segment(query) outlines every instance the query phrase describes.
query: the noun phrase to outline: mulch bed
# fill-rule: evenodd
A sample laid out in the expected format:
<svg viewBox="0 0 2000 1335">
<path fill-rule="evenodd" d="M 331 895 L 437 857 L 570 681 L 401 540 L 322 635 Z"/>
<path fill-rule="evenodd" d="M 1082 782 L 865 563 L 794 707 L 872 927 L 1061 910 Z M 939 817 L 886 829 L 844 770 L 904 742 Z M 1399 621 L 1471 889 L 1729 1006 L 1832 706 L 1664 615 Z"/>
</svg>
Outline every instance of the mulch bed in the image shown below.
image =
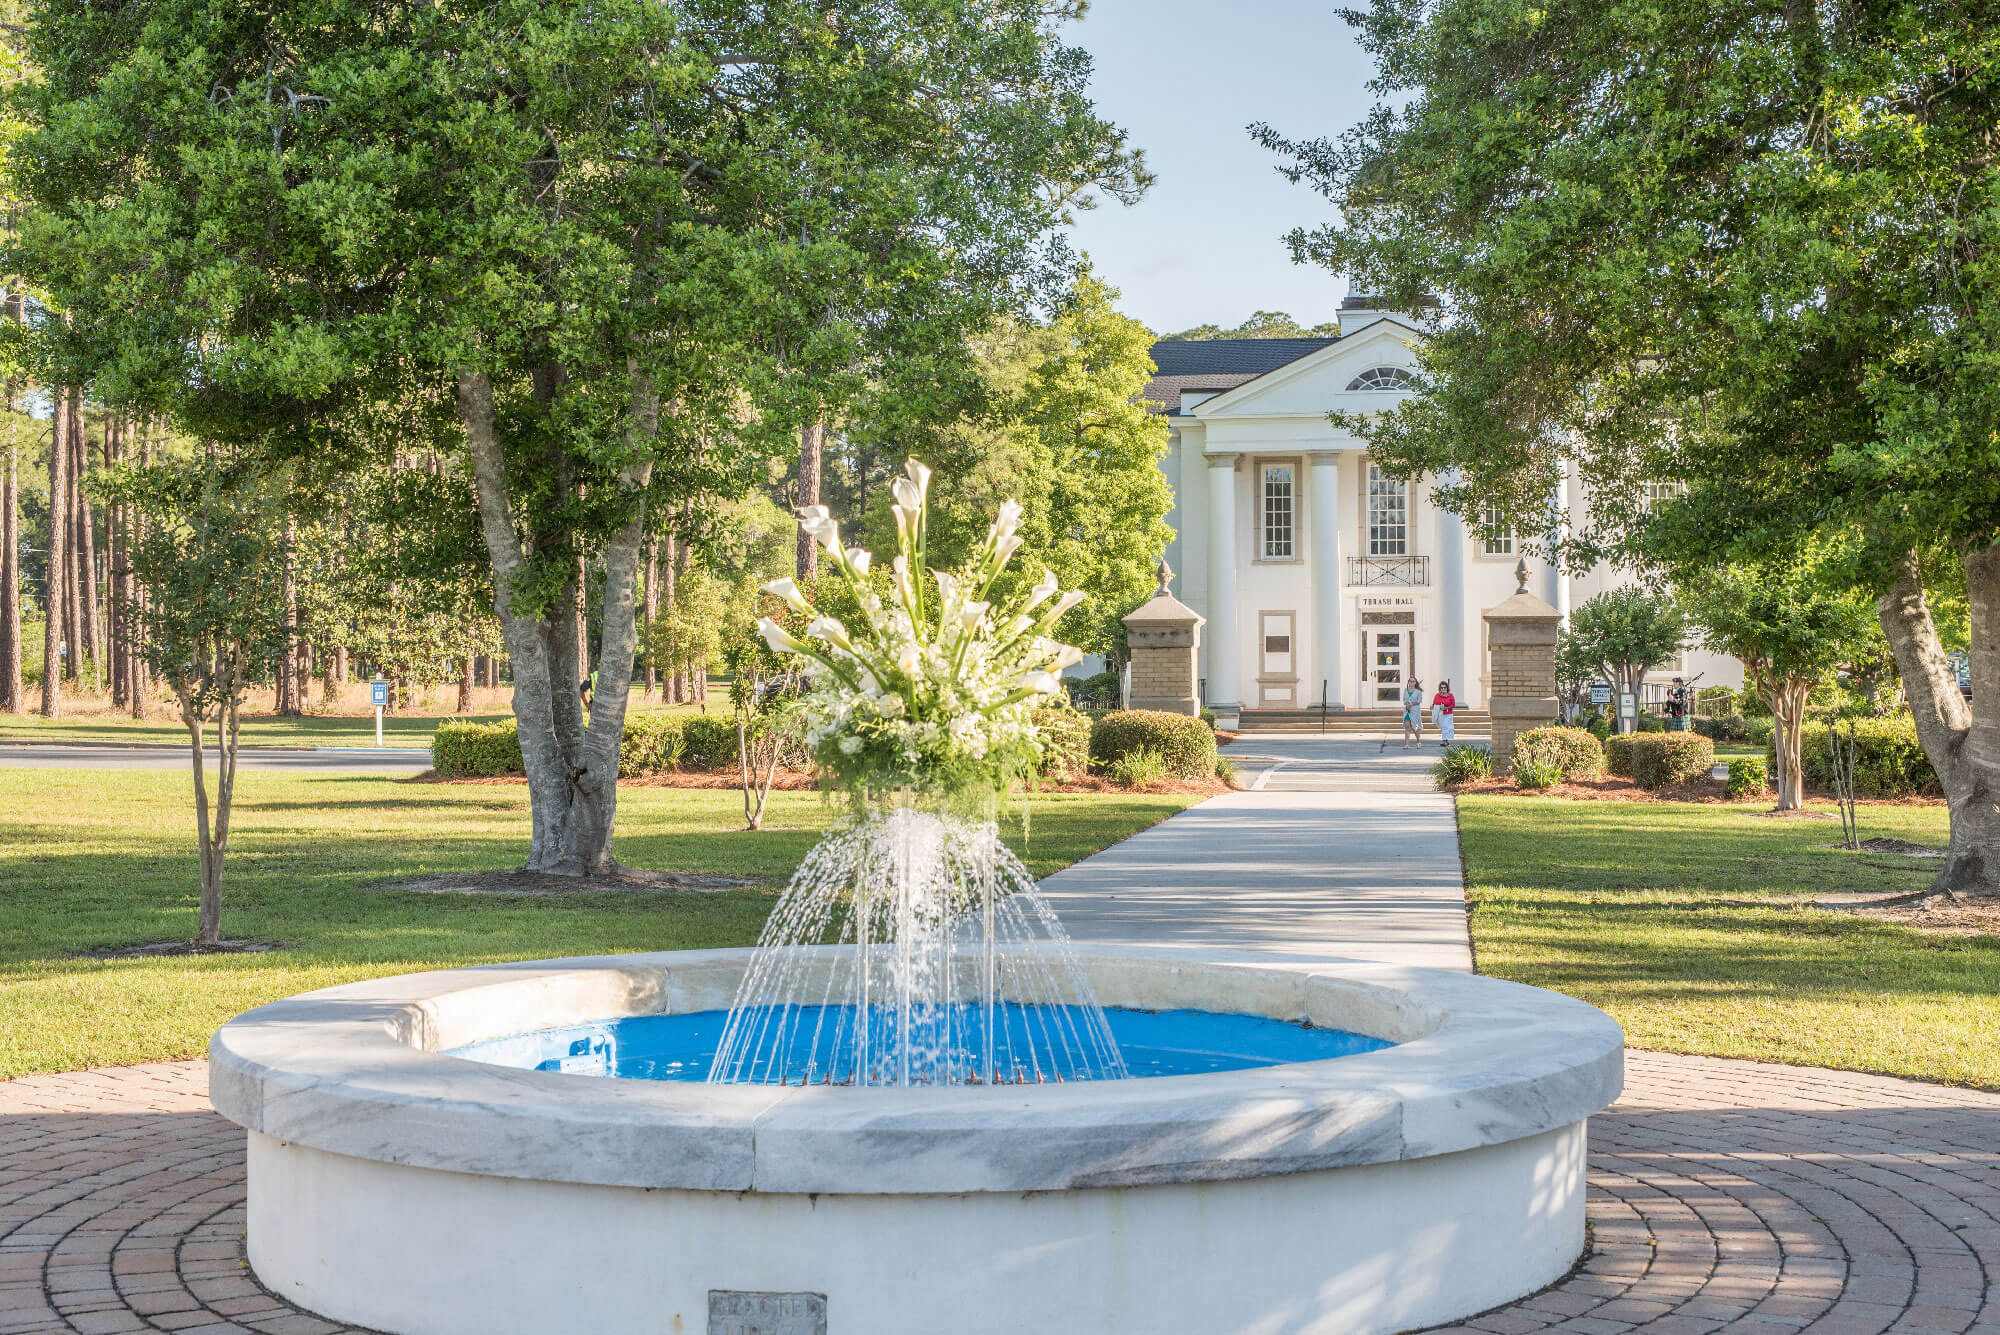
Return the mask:
<svg viewBox="0 0 2000 1335">
<path fill-rule="evenodd" d="M 1510 778 L 1488 777 L 1445 788 L 1450 793 L 1527 797 L 1556 797 L 1571 800 L 1700 803 L 1752 808 L 1769 806 L 1773 796 L 1768 792 L 1730 798 L 1721 781 L 1704 779 L 1688 784 L 1646 789 L 1625 777 L 1608 776 L 1591 780 L 1568 780 L 1541 790 L 1520 789 Z M 1915 796 L 1911 797 L 1858 799 L 1859 806 L 1942 806 L 1944 798 Z M 1776 811 L 1766 809 L 1756 814 L 1777 818 L 1824 820 L 1835 818 L 1830 812 L 1806 810 Z M 1833 794 L 1808 791 L 1807 796 L 1831 801 Z"/>
<path fill-rule="evenodd" d="M 1870 906 L 1840 911 L 1876 920 L 1919 929 L 1929 933 L 1952 936 L 2000 936 L 2000 901 L 1963 899 L 1947 894 L 1927 897 L 1910 902 Z"/>
<path fill-rule="evenodd" d="M 280 942 L 254 939 L 224 939 L 212 946 L 204 946 L 188 940 L 163 941 L 116 947 L 98 947 L 78 953 L 77 958 L 104 959 L 128 959 L 223 954 L 253 954 L 270 952 L 280 948 Z"/>
<path fill-rule="evenodd" d="M 754 882 L 740 878 L 622 868 L 612 875 L 586 878 L 519 869 L 442 873 L 372 885 L 370 889 L 437 894 L 548 897 L 598 893 L 610 891 L 656 893 L 712 893 L 742 888 Z"/>
</svg>

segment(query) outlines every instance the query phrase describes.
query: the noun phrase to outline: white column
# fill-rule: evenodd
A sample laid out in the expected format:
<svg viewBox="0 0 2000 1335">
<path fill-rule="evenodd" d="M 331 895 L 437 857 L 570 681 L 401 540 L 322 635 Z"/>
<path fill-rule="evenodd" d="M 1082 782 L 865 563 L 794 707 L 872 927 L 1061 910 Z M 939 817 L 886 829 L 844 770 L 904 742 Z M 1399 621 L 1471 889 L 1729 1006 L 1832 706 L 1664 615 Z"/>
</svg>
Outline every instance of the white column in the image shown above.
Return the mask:
<svg viewBox="0 0 2000 1335">
<path fill-rule="evenodd" d="M 1340 456 L 1337 452 L 1310 455 L 1310 511 L 1312 519 L 1312 603 L 1315 633 L 1314 676 L 1310 677 L 1303 704 L 1318 704 L 1322 681 L 1325 685 L 1325 698 L 1335 707 L 1344 707 L 1346 678 L 1342 662 L 1341 594 L 1344 557 L 1341 540 Z"/>
<path fill-rule="evenodd" d="M 1240 693 L 1235 568 L 1237 559 L 1235 455 L 1211 454 L 1206 457 L 1209 469 L 1208 615 L 1204 633 L 1208 657 L 1206 705 L 1220 714 L 1237 712 L 1241 706 Z"/>
<path fill-rule="evenodd" d="M 1545 601 L 1557 610 L 1560 618 L 1559 625 L 1566 628 L 1571 608 L 1570 587 L 1571 582 L 1563 568 L 1559 555 L 1553 550 L 1547 563 Z M 1568 507 L 1569 503 L 1570 463 L 1564 458 L 1559 464 L 1557 489 L 1552 517 L 1551 546 L 1557 549 L 1569 536 Z"/>
<path fill-rule="evenodd" d="M 1470 698 L 1470 684 L 1465 676 L 1465 587 L 1467 574 L 1464 525 L 1459 516 L 1433 503 L 1432 508 L 1436 516 L 1435 575 L 1439 596 L 1440 640 L 1438 662 L 1433 675 L 1435 680 L 1450 680 L 1455 696 Z M 1459 479 L 1457 469 L 1450 469 L 1439 480 L 1445 485 L 1456 485 Z"/>
</svg>

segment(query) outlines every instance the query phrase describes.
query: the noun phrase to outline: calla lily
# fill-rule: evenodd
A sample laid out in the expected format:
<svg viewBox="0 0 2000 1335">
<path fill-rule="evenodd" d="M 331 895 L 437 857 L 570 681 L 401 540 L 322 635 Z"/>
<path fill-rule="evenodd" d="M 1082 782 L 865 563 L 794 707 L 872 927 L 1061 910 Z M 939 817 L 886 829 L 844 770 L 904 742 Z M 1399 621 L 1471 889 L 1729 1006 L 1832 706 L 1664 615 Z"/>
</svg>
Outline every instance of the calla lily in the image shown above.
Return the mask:
<svg viewBox="0 0 2000 1335">
<path fill-rule="evenodd" d="M 1060 587 L 1053 571 L 1047 571 L 1031 590 L 1027 601 L 1023 606 L 1024 611 L 1031 610 L 1057 593 Z"/>
<path fill-rule="evenodd" d="M 796 610 L 803 612 L 811 612 L 811 606 L 805 598 L 792 577 L 784 577 L 765 584 L 761 591 L 779 597 Z"/>
<path fill-rule="evenodd" d="M 872 564 L 872 553 L 863 548 L 857 547 L 847 548 L 846 556 L 849 566 L 858 574 L 867 574 Z"/>
<path fill-rule="evenodd" d="M 906 459 L 905 471 L 909 479 L 916 485 L 919 504 L 927 493 L 928 484 L 932 475 L 932 469 L 914 458 Z"/>
<path fill-rule="evenodd" d="M 989 537 L 995 539 L 1003 539 L 1014 534 L 1018 529 L 1023 513 L 1022 507 L 1014 500 L 1010 498 L 1002 503 L 998 516 L 989 530 Z"/>
<path fill-rule="evenodd" d="M 822 615 L 818 617 L 809 625 L 807 633 L 810 638 L 818 639 L 843 649 L 852 649 L 852 643 L 845 627 L 840 621 L 832 617 Z"/>
<path fill-rule="evenodd" d="M 1048 614 L 1049 620 L 1053 622 L 1086 599 L 1086 595 L 1079 591 L 1072 591 L 1062 596 Z"/>
<path fill-rule="evenodd" d="M 1017 535 L 1010 534 L 1002 539 L 998 545 L 996 557 L 996 566 L 1004 566 L 1021 547 L 1024 540 Z"/>
<path fill-rule="evenodd" d="M 828 550 L 841 551 L 838 523 L 832 519 L 826 506 L 810 506 L 801 511 L 801 528 Z"/>
<path fill-rule="evenodd" d="M 1059 679 L 1054 673 L 1046 671 L 1032 671 L 1022 675 L 1018 683 L 1020 688 L 1044 695 L 1053 695 L 1061 693 L 1063 689 Z"/>
<path fill-rule="evenodd" d="M 801 654 L 810 654 L 810 647 L 787 631 L 773 619 L 766 617 L 759 620 L 758 629 L 768 646 L 775 652 Z"/>
<path fill-rule="evenodd" d="M 968 631 L 974 630 L 986 616 L 990 608 L 990 603 L 982 601 L 967 602 L 960 610 L 959 619 L 961 627 Z"/>
<path fill-rule="evenodd" d="M 1084 655 L 1082 651 L 1075 646 L 1065 644 L 1060 646 L 1053 664 L 1054 668 L 1058 671 L 1073 666 L 1082 661 Z"/>
</svg>

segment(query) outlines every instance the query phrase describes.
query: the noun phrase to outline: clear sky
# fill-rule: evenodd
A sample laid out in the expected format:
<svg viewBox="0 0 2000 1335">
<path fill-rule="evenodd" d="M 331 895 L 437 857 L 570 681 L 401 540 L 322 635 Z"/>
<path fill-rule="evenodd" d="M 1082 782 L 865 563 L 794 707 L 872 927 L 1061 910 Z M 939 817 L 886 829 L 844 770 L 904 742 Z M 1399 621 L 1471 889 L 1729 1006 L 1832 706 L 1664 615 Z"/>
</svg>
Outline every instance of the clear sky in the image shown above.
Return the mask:
<svg viewBox="0 0 2000 1335">
<path fill-rule="evenodd" d="M 1086 18 L 1067 32 L 1096 59 L 1093 91 L 1101 113 L 1128 131 L 1160 179 L 1146 197 L 1131 209 L 1107 202 L 1079 218 L 1071 240 L 1122 293 L 1121 308 L 1163 334 L 1206 322 L 1232 328 L 1258 309 L 1287 311 L 1306 326 L 1332 319 L 1346 281 L 1322 269 L 1294 266 L 1281 237 L 1294 226 L 1330 219 L 1330 205 L 1308 187 L 1291 185 L 1275 171 L 1279 160 L 1249 140 L 1245 126 L 1263 120 L 1294 139 L 1336 135 L 1362 119 L 1368 108 L 1370 63 L 1330 4 L 1306 0 L 1094 0 Z"/>
</svg>

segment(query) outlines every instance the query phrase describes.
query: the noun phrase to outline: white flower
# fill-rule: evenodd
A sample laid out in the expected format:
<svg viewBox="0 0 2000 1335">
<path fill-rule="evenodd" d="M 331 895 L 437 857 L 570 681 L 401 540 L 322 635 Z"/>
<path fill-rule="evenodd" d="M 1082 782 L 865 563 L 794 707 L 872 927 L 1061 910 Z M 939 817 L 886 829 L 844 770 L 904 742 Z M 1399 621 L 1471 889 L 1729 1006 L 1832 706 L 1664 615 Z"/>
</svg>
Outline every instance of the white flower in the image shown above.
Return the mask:
<svg viewBox="0 0 2000 1335">
<path fill-rule="evenodd" d="M 1046 571 L 1042 577 L 1032 589 L 1023 608 L 1024 612 L 1032 609 L 1056 594 L 1060 586 L 1053 571 Z"/>
<path fill-rule="evenodd" d="M 792 577 L 785 577 L 763 585 L 761 591 L 779 597 L 795 610 L 806 612 L 811 610 L 810 605 L 801 593 Z"/>
<path fill-rule="evenodd" d="M 1052 666 L 1058 671 L 1074 665 L 1082 661 L 1084 654 L 1079 648 L 1071 645 L 1064 644 L 1059 646 Z"/>
<path fill-rule="evenodd" d="M 1063 595 L 1048 615 L 1051 622 L 1059 619 L 1070 610 L 1085 600 L 1086 595 L 1079 591 L 1072 591 Z"/>
<path fill-rule="evenodd" d="M 866 574 L 872 563 L 872 554 L 867 550 L 859 547 L 847 548 L 846 557 L 849 565 L 859 574 Z"/>
<path fill-rule="evenodd" d="M 843 754 L 852 755 L 858 753 L 862 747 L 862 738 L 851 734 L 841 738 L 838 744 L 839 748 Z"/>
<path fill-rule="evenodd" d="M 843 649 L 852 649 L 852 644 L 845 626 L 838 620 L 832 617 L 822 615 L 814 619 L 807 628 L 808 637 L 821 640 Z"/>
<path fill-rule="evenodd" d="M 829 550 L 840 550 L 838 523 L 831 518 L 829 508 L 820 504 L 803 508 L 799 511 L 801 527 L 805 532 Z"/>
<path fill-rule="evenodd" d="M 1032 671 L 1022 675 L 1018 684 L 1020 688 L 1047 695 L 1053 695 L 1061 693 L 1063 689 L 1059 679 L 1054 673 L 1046 671 Z"/>
<path fill-rule="evenodd" d="M 959 621 L 963 630 L 970 632 L 976 630 L 985 618 L 990 607 L 990 603 L 982 601 L 975 601 L 964 604 L 959 613 Z"/>
<path fill-rule="evenodd" d="M 989 530 L 989 539 L 1003 541 L 1017 531 L 1023 514 L 1022 507 L 1014 500 L 1010 498 L 1002 503 L 998 516 Z"/>
<path fill-rule="evenodd" d="M 759 619 L 758 629 L 768 645 L 775 652 L 801 654 L 809 652 L 809 647 L 802 641 L 792 635 L 770 617 Z"/>
</svg>

